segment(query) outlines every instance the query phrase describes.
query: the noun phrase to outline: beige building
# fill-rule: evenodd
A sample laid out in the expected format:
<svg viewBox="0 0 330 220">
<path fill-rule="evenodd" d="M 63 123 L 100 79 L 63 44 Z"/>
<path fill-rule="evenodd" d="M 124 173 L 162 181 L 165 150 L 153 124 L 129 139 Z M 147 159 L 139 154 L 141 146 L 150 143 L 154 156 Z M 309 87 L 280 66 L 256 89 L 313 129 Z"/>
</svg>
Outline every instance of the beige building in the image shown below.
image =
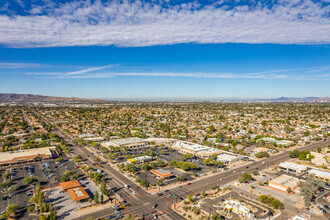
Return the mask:
<svg viewBox="0 0 330 220">
<path fill-rule="evenodd" d="M 313 169 L 311 170 L 309 170 L 308 173 L 314 175 L 316 177 L 325 181 L 330 181 L 330 173 L 325 171 Z"/>
<path fill-rule="evenodd" d="M 275 189 L 282 191 L 286 193 L 299 193 L 299 190 L 300 188 L 298 184 L 299 184 L 299 179 L 297 178 L 286 175 L 282 175 L 278 177 L 277 177 L 274 179 L 269 181 L 269 182 L 268 186 Z"/>
<path fill-rule="evenodd" d="M 195 156 L 203 158 L 212 156 L 214 154 L 219 154 L 224 152 L 224 151 L 214 148 L 206 146 L 188 142 L 184 141 L 177 141 L 173 144 L 172 148 L 173 148 L 182 153 L 190 153 L 194 155 Z"/>
<path fill-rule="evenodd" d="M 36 161 L 41 160 L 48 159 L 53 157 L 53 152 L 57 152 L 56 151 L 55 147 L 46 147 L 44 148 L 39 148 L 27 149 L 15 151 L 1 152 L 0 155 L 0 165 L 18 164 L 21 163 Z"/>
<path fill-rule="evenodd" d="M 112 140 L 101 143 L 101 146 L 108 147 L 112 146 L 115 147 L 121 147 L 125 146 L 127 150 L 136 150 L 136 149 L 148 147 L 148 140 L 140 138 L 134 137 L 130 138 L 128 138 Z"/>
</svg>

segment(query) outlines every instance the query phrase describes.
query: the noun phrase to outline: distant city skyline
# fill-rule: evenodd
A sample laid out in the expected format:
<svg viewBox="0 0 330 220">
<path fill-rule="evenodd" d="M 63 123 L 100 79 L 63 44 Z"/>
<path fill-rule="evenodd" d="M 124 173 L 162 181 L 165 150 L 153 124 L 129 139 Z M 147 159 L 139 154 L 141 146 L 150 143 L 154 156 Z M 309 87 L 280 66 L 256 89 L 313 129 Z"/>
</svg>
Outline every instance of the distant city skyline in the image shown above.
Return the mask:
<svg viewBox="0 0 330 220">
<path fill-rule="evenodd" d="M 47 1 L 0 1 L 0 93 L 36 94 L 51 96 L 121 99 L 182 99 L 241 99 L 291 97 L 321 97 L 330 96 L 330 32 L 329 5 L 324 1 L 291 1 L 287 2 L 259 1 L 248 3 L 237 1 L 162 1 L 155 3 L 148 1 L 121 1 L 99 1 L 81 2 L 69 0 L 62 3 L 51 3 Z"/>
</svg>

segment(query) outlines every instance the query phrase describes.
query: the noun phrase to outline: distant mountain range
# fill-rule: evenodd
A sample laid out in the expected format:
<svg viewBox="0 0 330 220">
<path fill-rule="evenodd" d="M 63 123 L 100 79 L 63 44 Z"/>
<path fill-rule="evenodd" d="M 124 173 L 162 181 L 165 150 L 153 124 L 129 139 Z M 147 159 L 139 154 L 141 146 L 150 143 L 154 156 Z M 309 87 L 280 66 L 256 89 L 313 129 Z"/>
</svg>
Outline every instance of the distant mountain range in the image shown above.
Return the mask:
<svg viewBox="0 0 330 220">
<path fill-rule="evenodd" d="M 164 102 L 223 102 L 221 101 L 228 102 L 326 102 L 326 103 L 330 102 L 330 97 L 303 97 L 299 98 L 293 97 L 283 97 L 271 99 L 221 99 L 222 98 L 216 99 L 206 99 L 208 98 L 203 99 L 175 98 L 155 98 L 149 99 L 145 98 L 119 99 L 121 98 L 105 99 L 92 99 L 72 97 L 65 97 L 47 96 L 27 94 L 0 93 L 0 102 L 92 102 L 107 103 L 113 101 L 139 102 L 159 102 L 157 101 Z"/>
<path fill-rule="evenodd" d="M 46 96 L 39 95 L 25 94 L 20 94 L 4 93 L 0 93 L 0 102 L 107 102 L 106 100 L 96 99 L 77 98 L 75 97 L 66 97 Z"/>
<path fill-rule="evenodd" d="M 281 98 L 269 99 L 259 99 L 249 100 L 252 101 L 260 101 L 277 102 L 330 102 L 330 98 L 328 97 L 299 97 L 301 98 L 293 97 L 279 97 Z"/>
</svg>

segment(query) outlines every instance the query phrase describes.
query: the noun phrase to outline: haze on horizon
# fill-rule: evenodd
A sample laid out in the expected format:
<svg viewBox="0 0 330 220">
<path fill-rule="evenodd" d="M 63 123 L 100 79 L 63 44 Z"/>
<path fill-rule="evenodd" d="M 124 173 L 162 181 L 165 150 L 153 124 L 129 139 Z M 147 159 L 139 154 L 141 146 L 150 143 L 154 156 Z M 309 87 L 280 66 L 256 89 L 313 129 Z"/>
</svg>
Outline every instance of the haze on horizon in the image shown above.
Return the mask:
<svg viewBox="0 0 330 220">
<path fill-rule="evenodd" d="M 293 97 L 330 96 L 330 23 L 329 14 L 330 4 L 326 1 L 258 1 L 249 4 L 244 1 L 105 1 L 98 0 L 86 1 L 67 0 L 60 3 L 39 0 L 33 1 L 5 0 L 0 2 L 0 93 L 36 94 L 53 96 L 122 99 L 235 99 Z"/>
</svg>

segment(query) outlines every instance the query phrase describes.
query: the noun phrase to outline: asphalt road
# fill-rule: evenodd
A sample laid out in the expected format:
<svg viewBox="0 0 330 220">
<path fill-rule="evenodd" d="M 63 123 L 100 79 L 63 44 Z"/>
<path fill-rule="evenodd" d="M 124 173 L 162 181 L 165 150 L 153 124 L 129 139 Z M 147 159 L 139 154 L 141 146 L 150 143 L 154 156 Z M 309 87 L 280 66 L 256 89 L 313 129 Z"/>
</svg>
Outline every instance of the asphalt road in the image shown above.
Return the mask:
<svg viewBox="0 0 330 220">
<path fill-rule="evenodd" d="M 107 181 L 107 184 L 112 187 L 116 187 L 120 189 L 117 193 L 131 205 L 125 208 L 125 212 L 129 213 L 141 218 L 145 214 L 149 213 L 144 219 L 151 219 L 155 210 L 151 208 L 153 204 L 158 204 L 156 210 L 167 214 L 168 217 L 175 220 L 186 219 L 171 209 L 171 205 L 176 202 L 173 197 L 168 198 L 152 195 L 139 188 L 131 181 L 116 170 L 104 163 L 102 169 L 105 173 L 109 174 L 112 179 Z M 258 170 L 264 169 L 271 165 L 286 161 L 290 159 L 288 152 L 286 151 L 272 157 L 247 165 L 249 168 L 243 167 L 232 169 L 231 172 L 220 173 L 210 177 L 193 181 L 191 185 L 185 185 L 181 188 L 177 188 L 170 190 L 170 194 L 174 195 L 175 194 L 184 199 L 189 195 L 193 195 L 195 193 L 199 193 L 211 188 L 213 186 L 218 185 L 222 186 L 237 179 L 243 172 L 247 172 L 251 173 L 258 168 Z M 99 169 L 93 165 L 93 163 L 97 157 L 82 146 L 75 145 L 71 137 L 62 130 L 57 129 L 52 131 L 66 140 L 66 142 L 72 146 L 72 153 L 75 155 L 80 155 L 86 160 L 87 164 L 97 169 Z M 89 217 L 98 218 L 104 218 L 114 213 L 114 209 L 110 208 L 80 217 L 81 218 L 85 219 Z M 301 147 L 300 150 L 311 150 L 324 145 L 330 144 L 330 140 L 326 141 L 321 141 Z M 45 122 L 49 124 L 49 122 L 40 114 L 32 109 L 31 109 L 35 114 L 40 115 Z M 137 191 L 137 196 L 132 197 L 132 190 Z M 124 188 L 124 183 L 132 187 L 131 189 Z M 218 180 L 222 177 L 222 181 Z"/>
<path fill-rule="evenodd" d="M 171 194 L 176 194 L 184 198 L 188 195 L 192 195 L 197 192 L 199 193 L 206 190 L 212 188 L 210 187 L 218 185 L 222 186 L 228 183 L 237 179 L 241 175 L 243 171 L 246 172 L 251 173 L 258 168 L 258 170 L 262 170 L 271 165 L 286 161 L 290 159 L 288 152 L 286 150 L 280 154 L 272 156 L 270 158 L 255 162 L 252 164 L 246 165 L 250 168 L 246 168 L 246 166 L 234 169 L 231 170 L 231 172 L 220 173 L 211 177 L 205 179 L 201 179 L 193 181 L 191 185 L 186 185 L 181 188 L 171 190 Z M 322 141 L 311 144 L 305 146 L 300 148 L 300 150 L 311 150 L 324 145 L 330 144 L 330 140 L 326 141 Z M 232 172 L 235 170 L 235 173 Z M 222 181 L 219 180 L 222 178 Z"/>
</svg>

